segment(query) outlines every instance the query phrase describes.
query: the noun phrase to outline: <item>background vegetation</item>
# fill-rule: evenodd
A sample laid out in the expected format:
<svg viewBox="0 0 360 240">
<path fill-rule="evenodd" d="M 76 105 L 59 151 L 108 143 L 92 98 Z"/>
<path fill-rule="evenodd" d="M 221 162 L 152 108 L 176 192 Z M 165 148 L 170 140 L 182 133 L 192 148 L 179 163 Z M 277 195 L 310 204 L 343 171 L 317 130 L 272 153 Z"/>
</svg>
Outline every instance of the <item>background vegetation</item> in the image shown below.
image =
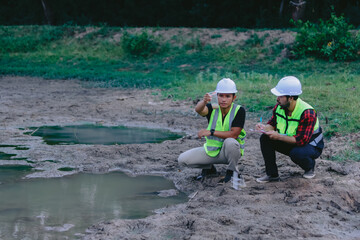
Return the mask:
<svg viewBox="0 0 360 240">
<path fill-rule="evenodd" d="M 343 13 L 348 22 L 356 26 L 360 26 L 360 0 L 261 0 L 162 0 L 79 0 L 75 1 L 71 0 L 18 0 L 14 1 L 0 0 L 0 25 L 27 25 L 42 24 L 61 25 L 69 23 L 80 25 L 97 25 L 105 23 L 110 26 L 135 27 L 153 26 L 170 27 L 223 27 L 230 28 L 234 27 L 257 28 L 289 27 L 289 19 L 295 15 L 294 11 L 298 10 L 302 20 L 315 22 L 319 19 L 329 19 L 333 7 L 336 14 Z"/>
<path fill-rule="evenodd" d="M 297 36 L 295 45 L 293 49 L 294 54 L 299 57 L 309 56 L 313 56 L 331 60 L 352 60 L 357 59 L 359 55 L 358 52 L 360 48 L 360 34 L 358 33 L 355 35 L 350 32 L 352 26 L 348 24 L 343 16 L 337 17 L 333 12 L 330 19 L 326 21 L 320 20 L 318 24 L 312 23 L 308 21 L 304 23 L 300 20 L 296 24 L 299 28 L 299 33 Z"/>
</svg>

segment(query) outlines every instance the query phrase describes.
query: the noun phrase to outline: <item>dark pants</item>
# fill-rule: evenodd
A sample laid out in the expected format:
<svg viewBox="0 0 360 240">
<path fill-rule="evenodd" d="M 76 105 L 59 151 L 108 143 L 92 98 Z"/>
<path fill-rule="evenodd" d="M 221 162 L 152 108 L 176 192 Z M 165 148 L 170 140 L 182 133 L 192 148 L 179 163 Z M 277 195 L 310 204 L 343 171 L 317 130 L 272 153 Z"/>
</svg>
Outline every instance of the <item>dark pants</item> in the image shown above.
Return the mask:
<svg viewBox="0 0 360 240">
<path fill-rule="evenodd" d="M 277 177 L 278 175 L 278 171 L 276 163 L 276 156 L 275 151 L 282 153 L 290 157 L 293 162 L 298 165 L 304 170 L 307 171 L 315 167 L 315 159 L 319 157 L 322 153 L 322 149 L 320 149 L 308 144 L 304 146 L 298 146 L 280 141 L 275 140 L 271 140 L 265 133 L 260 138 L 260 142 L 262 154 L 264 158 L 265 163 L 266 173 L 268 176 Z"/>
</svg>

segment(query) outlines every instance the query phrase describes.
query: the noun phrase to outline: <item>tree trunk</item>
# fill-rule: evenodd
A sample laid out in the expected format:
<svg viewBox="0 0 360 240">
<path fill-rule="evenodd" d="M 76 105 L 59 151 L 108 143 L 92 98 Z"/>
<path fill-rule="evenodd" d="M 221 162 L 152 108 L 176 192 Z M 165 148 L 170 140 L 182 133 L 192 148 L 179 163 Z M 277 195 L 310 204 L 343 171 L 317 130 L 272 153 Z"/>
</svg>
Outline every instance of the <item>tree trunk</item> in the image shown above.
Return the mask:
<svg viewBox="0 0 360 240">
<path fill-rule="evenodd" d="M 292 19 L 295 21 L 297 21 L 303 18 L 305 10 L 306 5 L 306 1 L 300 0 L 294 0 L 289 2 L 292 9 Z"/>
<path fill-rule="evenodd" d="M 48 0 L 41 0 L 42 5 L 44 10 L 44 14 L 47 21 L 48 26 L 49 25 L 53 25 L 53 16 L 51 10 L 47 1 Z"/>
<path fill-rule="evenodd" d="M 282 0 L 280 6 L 279 12 L 279 16 L 282 17 L 283 13 L 284 1 L 285 0 Z"/>
</svg>

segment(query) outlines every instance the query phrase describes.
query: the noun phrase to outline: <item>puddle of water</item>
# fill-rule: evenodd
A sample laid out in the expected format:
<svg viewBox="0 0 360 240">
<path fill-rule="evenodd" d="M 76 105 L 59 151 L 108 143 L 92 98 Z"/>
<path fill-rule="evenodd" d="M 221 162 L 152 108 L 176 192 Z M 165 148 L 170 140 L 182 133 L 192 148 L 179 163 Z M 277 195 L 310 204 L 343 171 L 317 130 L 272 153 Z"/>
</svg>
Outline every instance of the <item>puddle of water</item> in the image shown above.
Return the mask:
<svg viewBox="0 0 360 240">
<path fill-rule="evenodd" d="M 59 163 L 59 161 L 55 160 L 44 160 L 43 162 L 57 163 Z"/>
<path fill-rule="evenodd" d="M 30 148 L 22 146 L 16 145 L 0 145 L 0 148 L 14 148 L 16 150 L 29 150 Z"/>
<path fill-rule="evenodd" d="M 129 127 L 120 126 L 110 127 L 94 125 L 78 125 L 76 126 L 45 126 L 37 128 L 33 127 L 29 128 L 33 131 L 24 133 L 30 135 L 43 137 L 44 141 L 49 145 L 66 144 L 101 144 L 105 145 L 147 143 L 159 143 L 168 140 L 174 140 L 183 137 L 179 134 L 165 130 Z"/>
<path fill-rule="evenodd" d="M 16 158 L 14 157 L 18 154 L 11 154 L 0 151 L 0 160 L 27 160 L 27 158 Z M 0 145 L 0 148 L 14 148 L 16 150 L 28 150 L 29 148 L 27 147 L 15 145 Z"/>
<path fill-rule="evenodd" d="M 151 214 L 152 210 L 172 204 L 182 203 L 188 199 L 183 193 L 168 197 L 161 197 L 157 194 L 163 190 L 175 189 L 173 183 L 161 177 L 151 176 L 141 176 L 133 178 L 119 172 L 115 172 L 101 175 L 93 174 L 78 174 L 61 178 L 51 179 L 39 179 L 8 181 L 0 185 L 0 239 L 75 239 L 90 226 L 100 221 L 109 220 L 116 218 L 143 218 Z M 0 169 L 0 176 L 3 176 L 3 172 L 9 171 L 16 175 L 24 172 L 11 169 Z"/>
<path fill-rule="evenodd" d="M 32 167 L 30 166 L 18 165 L 2 165 L 4 166 L 0 166 L 0 185 L 2 184 L 9 183 L 18 181 L 23 177 L 28 174 L 32 169 Z"/>
<path fill-rule="evenodd" d="M 10 154 L 2 152 L 0 152 L 0 160 L 27 160 L 27 158 L 13 158 L 17 155 L 15 154 Z"/>
<path fill-rule="evenodd" d="M 9 154 L 2 152 L 0 152 L 0 160 L 11 160 L 12 157 L 16 156 L 16 154 Z"/>
<path fill-rule="evenodd" d="M 56 169 L 59 171 L 66 171 L 64 172 L 72 171 L 76 170 L 76 168 L 68 167 L 64 167 Z"/>
</svg>

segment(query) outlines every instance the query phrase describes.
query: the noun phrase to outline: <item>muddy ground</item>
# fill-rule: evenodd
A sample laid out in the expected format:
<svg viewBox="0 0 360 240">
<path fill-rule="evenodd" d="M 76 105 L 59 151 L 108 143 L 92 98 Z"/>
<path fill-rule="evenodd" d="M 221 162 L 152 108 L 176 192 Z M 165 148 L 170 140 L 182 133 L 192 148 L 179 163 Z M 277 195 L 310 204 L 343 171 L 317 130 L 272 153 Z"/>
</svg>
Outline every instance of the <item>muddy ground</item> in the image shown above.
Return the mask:
<svg viewBox="0 0 360 240">
<path fill-rule="evenodd" d="M 264 166 L 259 147 L 259 133 L 248 132 L 246 143 L 246 151 L 241 161 L 241 167 L 248 187 L 238 191 L 231 188 L 231 184 L 223 186 L 217 185 L 218 177 L 199 182 L 192 180 L 201 170 L 180 168 L 176 160 L 180 153 L 196 146 L 201 146 L 204 142 L 196 138 L 197 130 L 206 126 L 206 119 L 196 115 L 193 110 L 194 102 L 178 102 L 170 100 L 161 100 L 149 90 L 131 90 L 88 88 L 81 82 L 74 80 L 45 80 L 40 78 L 18 77 L 0 77 L 0 145 L 25 145 L 29 150 L 17 150 L 10 148 L 0 148 L 0 151 L 17 154 L 17 157 L 26 157 L 29 162 L 23 160 L 13 161 L 0 161 L 0 164 L 28 164 L 40 170 L 26 177 L 57 177 L 78 172 L 104 173 L 119 169 L 131 175 L 149 174 L 160 175 L 172 180 L 178 189 L 190 195 L 187 203 L 156 210 L 155 214 L 144 219 L 134 220 L 113 219 L 90 226 L 84 235 L 84 239 L 328 239 L 360 239 L 360 163 L 349 161 L 338 163 L 329 161 L 328 158 L 347 143 L 343 139 L 350 136 L 339 137 L 327 142 L 326 148 L 321 158 L 317 160 L 316 177 L 310 180 L 302 178 L 302 170 L 291 162 L 286 156 L 278 155 L 279 170 L 282 178 L 282 182 L 263 184 L 256 183 L 255 178 L 263 174 Z M 41 138 L 23 134 L 26 128 L 35 126 L 80 124 L 89 122 L 109 126 L 120 125 L 164 128 L 186 133 L 186 137 L 173 141 L 167 141 L 157 144 L 114 145 L 110 146 L 94 145 L 47 145 L 42 142 Z M 255 123 L 248 114 L 245 130 L 253 127 Z M 62 167 L 71 167 L 77 169 L 71 172 L 57 171 Z M 224 166 L 216 165 L 223 175 L 225 170 Z M 353 139 L 359 141 L 360 133 L 352 135 Z"/>
</svg>

